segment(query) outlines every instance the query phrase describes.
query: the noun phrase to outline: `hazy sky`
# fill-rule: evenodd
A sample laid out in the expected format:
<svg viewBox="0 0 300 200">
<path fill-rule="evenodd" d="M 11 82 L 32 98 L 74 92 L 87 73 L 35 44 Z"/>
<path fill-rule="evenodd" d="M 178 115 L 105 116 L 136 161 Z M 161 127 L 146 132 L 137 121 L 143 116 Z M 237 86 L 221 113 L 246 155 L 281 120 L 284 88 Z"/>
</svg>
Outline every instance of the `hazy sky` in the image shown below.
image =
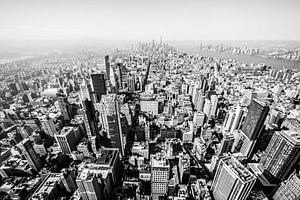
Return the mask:
<svg viewBox="0 0 300 200">
<path fill-rule="evenodd" d="M 99 39 L 122 40 L 144 40 L 157 39 L 161 36 L 167 40 L 300 40 L 300 0 L 146 0 L 26 0 L 0 0 L 0 40 L 17 39 L 39 40 L 66 39 Z"/>
</svg>

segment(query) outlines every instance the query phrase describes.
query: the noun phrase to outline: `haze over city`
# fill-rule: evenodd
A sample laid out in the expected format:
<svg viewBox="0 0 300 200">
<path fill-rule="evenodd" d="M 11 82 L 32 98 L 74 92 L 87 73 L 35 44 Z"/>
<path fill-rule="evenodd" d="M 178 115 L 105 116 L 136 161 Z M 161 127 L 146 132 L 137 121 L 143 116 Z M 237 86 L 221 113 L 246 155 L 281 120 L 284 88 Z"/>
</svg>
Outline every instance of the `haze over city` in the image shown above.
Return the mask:
<svg viewBox="0 0 300 200">
<path fill-rule="evenodd" d="M 162 1 L 158 0 L 153 0 L 149 1 L 143 0 L 112 0 L 108 1 L 100 0 L 91 0 L 87 2 L 82 0 L 55 0 L 51 1 L 29 0 L 24 1 L 16 0 L 0 0 L 0 40 L 57 40 L 90 39 L 113 40 L 147 40 L 158 39 L 161 35 L 166 40 L 300 40 L 300 29 L 299 25 L 300 14 L 299 10 L 300 4 L 299 0 L 250 0 L 246 1 L 234 0 L 213 0 L 209 1 L 203 0 L 166 0 Z"/>
</svg>

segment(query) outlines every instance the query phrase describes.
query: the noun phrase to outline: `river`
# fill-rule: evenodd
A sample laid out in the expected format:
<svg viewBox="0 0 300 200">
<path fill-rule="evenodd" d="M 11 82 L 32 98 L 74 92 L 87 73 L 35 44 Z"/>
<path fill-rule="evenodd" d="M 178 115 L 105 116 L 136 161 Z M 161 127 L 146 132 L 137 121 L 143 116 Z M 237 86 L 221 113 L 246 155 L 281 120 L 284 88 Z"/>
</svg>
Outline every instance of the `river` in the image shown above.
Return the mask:
<svg viewBox="0 0 300 200">
<path fill-rule="evenodd" d="M 286 69 L 295 69 L 299 71 L 300 71 L 300 62 L 298 61 L 290 61 L 281 59 L 277 59 L 267 58 L 256 56 L 241 54 L 236 54 L 234 55 L 228 52 L 216 52 L 203 50 L 199 50 L 199 48 L 192 48 L 182 47 L 182 46 L 176 49 L 180 50 L 179 51 L 194 55 L 199 54 L 200 56 L 209 57 L 213 57 L 227 60 L 231 59 L 232 60 L 236 60 L 246 64 L 257 64 L 264 63 L 267 65 L 272 66 L 276 69 L 283 69 L 283 67 Z"/>
</svg>

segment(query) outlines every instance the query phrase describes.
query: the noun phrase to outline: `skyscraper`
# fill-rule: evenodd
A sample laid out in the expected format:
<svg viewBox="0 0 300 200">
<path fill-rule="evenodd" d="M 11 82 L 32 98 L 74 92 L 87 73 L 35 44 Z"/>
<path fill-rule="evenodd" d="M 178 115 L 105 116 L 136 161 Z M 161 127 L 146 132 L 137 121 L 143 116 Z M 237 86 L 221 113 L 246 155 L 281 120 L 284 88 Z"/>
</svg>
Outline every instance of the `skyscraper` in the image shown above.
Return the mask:
<svg viewBox="0 0 300 200">
<path fill-rule="evenodd" d="M 91 100 L 90 94 L 87 82 L 84 78 L 83 81 L 81 85 L 80 86 L 80 91 L 81 101 L 84 101 L 86 99 Z"/>
<path fill-rule="evenodd" d="M 73 129 L 73 127 L 64 127 L 59 133 L 55 135 L 55 138 L 61 149 L 63 153 L 67 155 L 71 155 L 72 151 L 76 151 L 76 138 L 75 133 Z"/>
<path fill-rule="evenodd" d="M 101 98 L 101 96 L 106 94 L 106 87 L 104 75 L 103 73 L 94 73 L 96 74 L 91 74 L 92 83 L 93 87 L 96 97 L 96 101 L 99 102 L 100 102 Z"/>
<path fill-rule="evenodd" d="M 211 98 L 211 102 L 212 104 L 210 114 L 212 117 L 215 117 L 217 109 L 218 103 L 218 96 L 216 95 L 212 95 Z"/>
<path fill-rule="evenodd" d="M 279 187 L 273 196 L 273 199 L 276 200 L 296 200 L 300 198 L 300 175 L 296 173 L 292 173 L 289 177 L 288 179 L 281 183 Z"/>
<path fill-rule="evenodd" d="M 134 77 L 130 75 L 127 80 L 128 91 L 132 91 L 130 92 L 135 91 L 135 82 Z"/>
<path fill-rule="evenodd" d="M 40 121 L 42 128 L 45 132 L 46 133 L 51 136 L 54 136 L 57 132 L 55 125 L 53 121 L 53 119 L 49 118 L 43 118 L 41 119 L 40 120 Z"/>
<path fill-rule="evenodd" d="M 119 103 L 116 94 L 106 94 L 108 95 L 103 95 L 103 97 L 101 101 L 101 107 L 100 118 L 102 122 L 104 128 L 110 138 L 111 142 L 111 146 L 119 149 L 122 155 L 124 155 L 124 144 L 125 146 L 123 139 L 121 126 L 120 113 Z"/>
<path fill-rule="evenodd" d="M 167 160 L 163 157 L 158 156 L 160 155 L 155 155 L 151 157 L 151 168 L 152 166 L 151 172 L 152 176 L 151 177 L 151 187 L 152 195 L 154 196 L 153 199 L 157 199 L 154 197 L 164 196 L 167 192 L 167 188 L 169 177 L 170 166 L 167 162 Z"/>
<path fill-rule="evenodd" d="M 246 116 L 245 121 L 242 127 L 242 130 L 245 134 L 250 140 L 255 140 L 259 135 L 263 127 L 264 122 L 267 116 L 269 109 L 269 107 L 262 102 L 257 101 L 259 100 L 253 99 L 250 104 L 247 115 Z"/>
<path fill-rule="evenodd" d="M 216 172 L 212 185 L 212 189 L 215 200 L 245 200 L 248 196 L 257 178 L 246 168 L 237 160 L 233 157 L 225 157 L 220 159 Z"/>
<path fill-rule="evenodd" d="M 83 200 L 90 200 L 103 199 L 103 195 L 102 197 L 100 186 L 97 180 L 97 178 L 95 174 L 86 170 L 80 174 L 76 180 L 79 192 Z"/>
<path fill-rule="evenodd" d="M 105 57 L 105 64 L 107 77 L 108 81 L 110 78 L 110 66 L 109 57 L 107 54 Z"/>
<path fill-rule="evenodd" d="M 85 113 L 82 112 L 81 114 L 83 114 L 84 122 L 87 133 L 88 138 L 90 139 L 91 136 L 96 136 L 97 134 L 97 127 L 95 115 L 95 108 L 93 102 L 86 99 L 83 103 Z"/>
<path fill-rule="evenodd" d="M 265 170 L 273 176 L 278 179 L 283 180 L 288 174 L 300 156 L 300 134 L 296 132 L 288 130 L 290 131 L 283 131 L 275 132 L 265 151 L 265 153 L 261 160 L 260 159 L 259 167 L 261 170 Z"/>
<path fill-rule="evenodd" d="M 22 155 L 24 155 L 29 164 L 34 170 L 39 171 L 42 167 L 42 163 L 38 155 L 34 149 L 32 144 L 30 140 L 28 139 L 24 139 L 23 141 L 18 144 L 19 149 L 22 151 Z"/>
<path fill-rule="evenodd" d="M 71 120 L 72 117 L 71 114 L 69 102 L 68 103 L 67 97 L 59 97 L 58 100 L 59 105 L 60 109 L 62 115 L 64 120 L 68 121 Z"/>
</svg>

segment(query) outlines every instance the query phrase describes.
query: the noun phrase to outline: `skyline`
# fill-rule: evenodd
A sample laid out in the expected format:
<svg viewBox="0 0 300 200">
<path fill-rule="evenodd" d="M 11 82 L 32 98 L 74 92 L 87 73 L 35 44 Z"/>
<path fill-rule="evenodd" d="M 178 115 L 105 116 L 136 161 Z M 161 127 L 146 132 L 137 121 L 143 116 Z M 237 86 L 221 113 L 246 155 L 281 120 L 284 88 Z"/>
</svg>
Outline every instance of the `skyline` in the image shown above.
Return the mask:
<svg viewBox="0 0 300 200">
<path fill-rule="evenodd" d="M 91 1 L 87 2 L 82 0 L 42 1 L 30 0 L 26 1 L 10 0 L 12 1 L 0 0 L 0 41 L 7 40 L 17 41 L 22 40 L 44 41 L 51 40 L 145 40 L 159 39 L 160 35 L 165 40 L 276 40 L 300 40 L 300 29 L 296 25 L 300 18 L 300 14 L 298 11 L 300 7 L 300 2 L 295 0 L 281 1 L 283 0 L 247 1 L 229 0 L 225 2 L 220 0 L 206 1 L 195 1 L 191 0 L 183 1 L 177 0 L 161 2 L 157 0 L 151 1 L 144 1 L 132 0 L 124 2 L 119 0 L 105 1 Z"/>
</svg>

